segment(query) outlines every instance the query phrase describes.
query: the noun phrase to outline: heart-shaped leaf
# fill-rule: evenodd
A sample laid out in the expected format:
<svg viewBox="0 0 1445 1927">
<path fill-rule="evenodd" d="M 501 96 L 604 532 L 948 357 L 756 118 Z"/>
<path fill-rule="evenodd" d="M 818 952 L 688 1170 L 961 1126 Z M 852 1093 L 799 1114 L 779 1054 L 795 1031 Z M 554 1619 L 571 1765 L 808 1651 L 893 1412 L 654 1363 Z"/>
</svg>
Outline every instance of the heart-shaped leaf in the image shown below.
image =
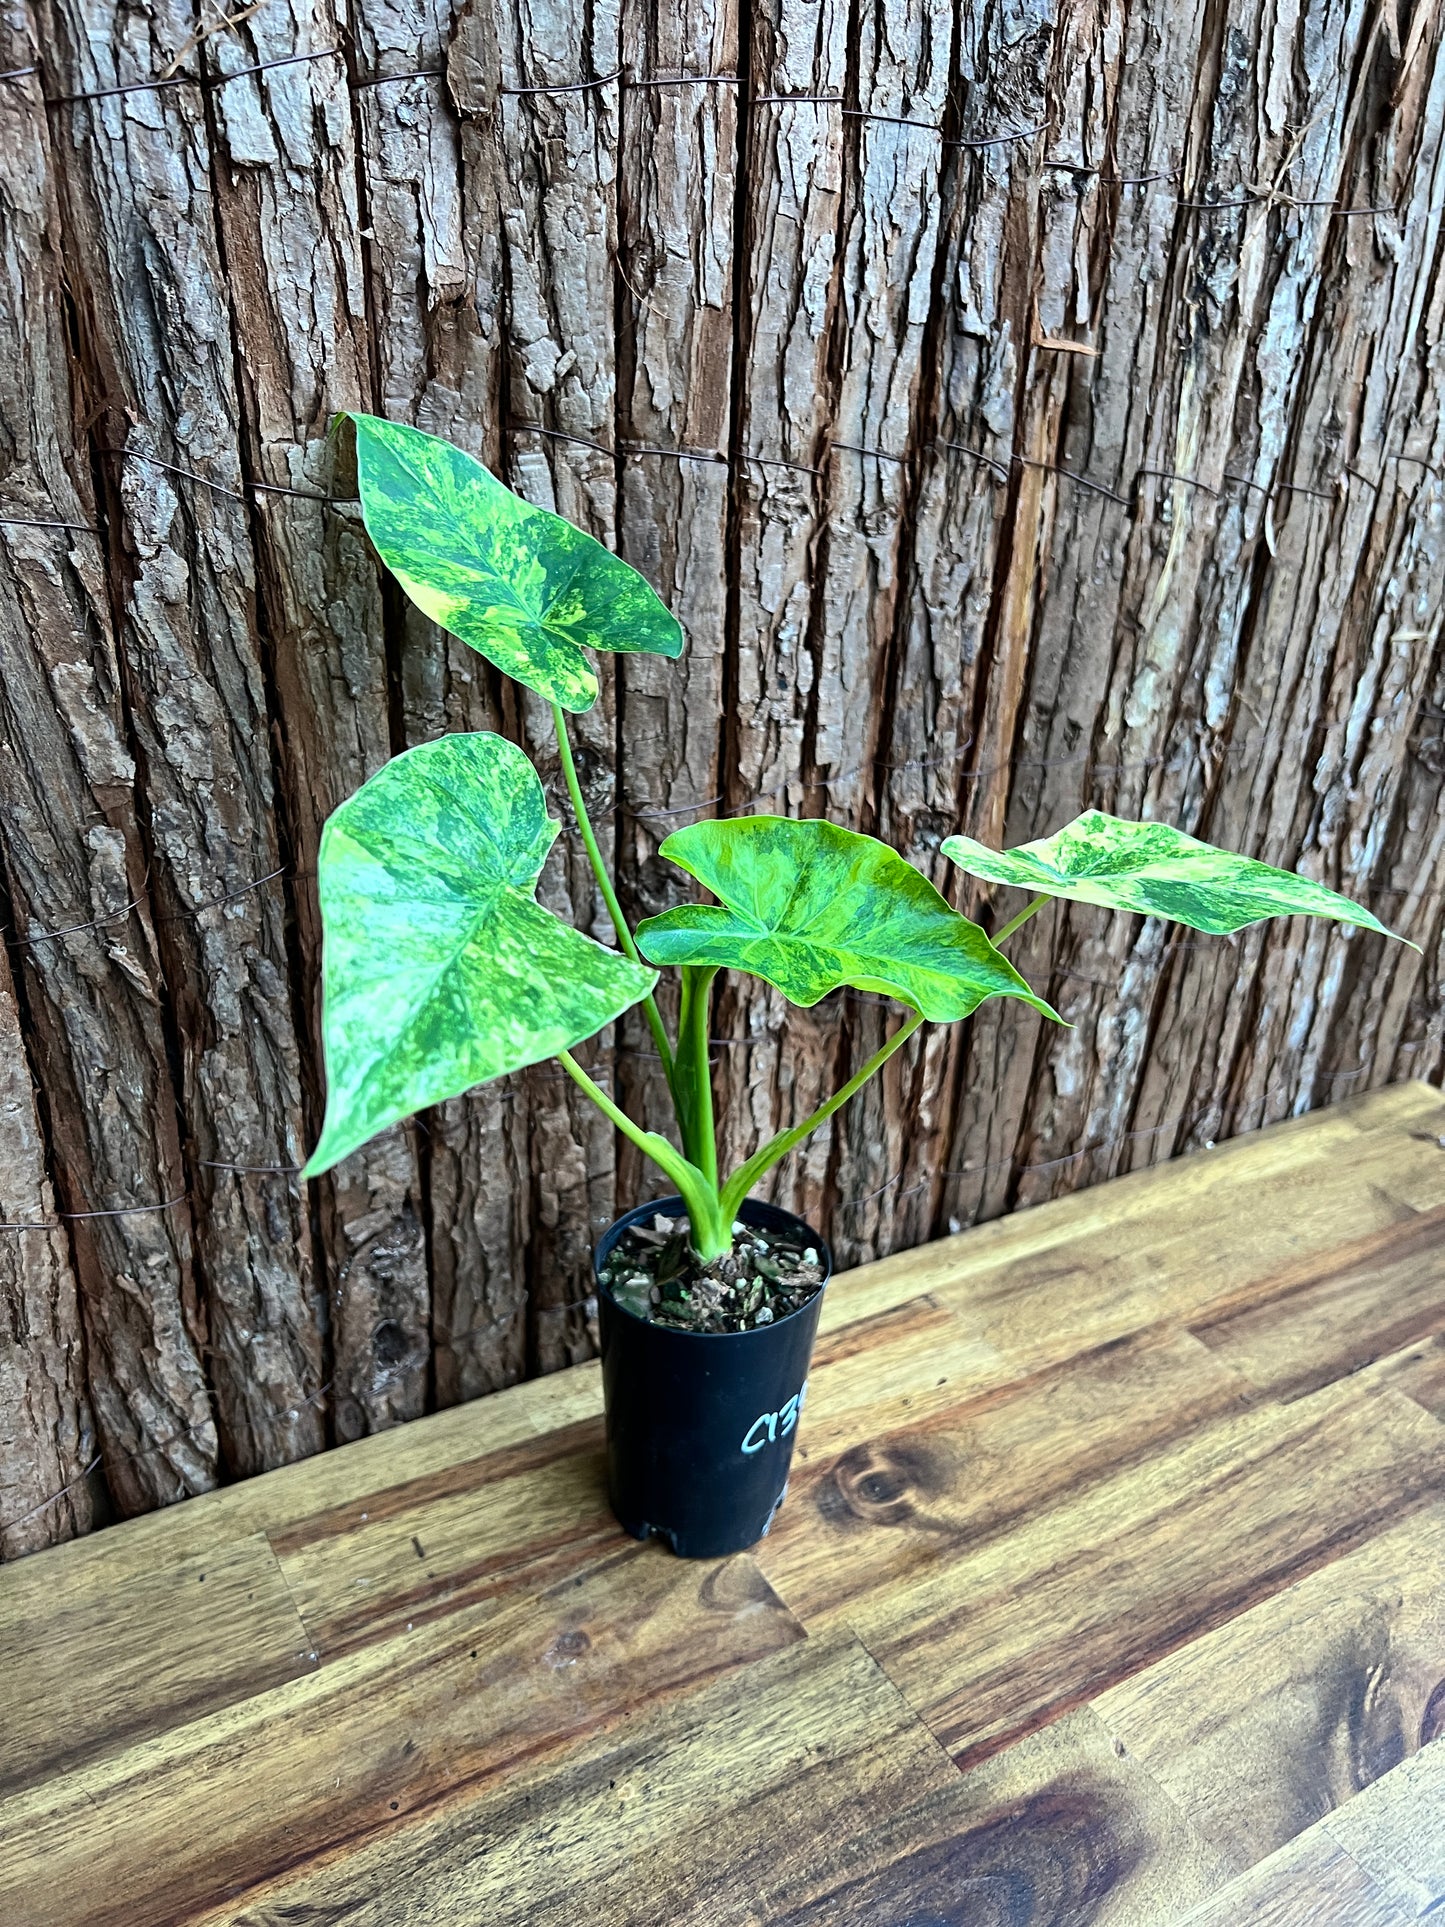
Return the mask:
<svg viewBox="0 0 1445 1927">
<path fill-rule="evenodd" d="M 547 817 L 542 787 L 525 753 L 498 735 L 454 734 L 398 755 L 334 812 L 323 830 L 318 871 L 323 924 L 323 1032 L 328 1088 L 323 1134 L 304 1174 L 317 1175 L 391 1123 L 488 1080 L 554 1055 L 598 1031 L 650 991 L 657 975 L 584 936 L 535 902 L 535 884 L 559 826 Z"/>
<path fill-rule="evenodd" d="M 1033 992 L 980 928 L 952 910 L 929 881 L 883 843 L 820 820 L 799 821 L 761 815 L 691 825 L 668 836 L 660 850 L 721 900 L 718 906 L 683 906 L 642 922 L 637 931 L 638 945 L 651 962 L 733 968 L 762 978 L 803 1008 L 843 985 L 894 997 L 937 1022 L 965 1017 L 991 995 L 1017 996 L 1052 1018 L 1056 1014 Z"/>
<path fill-rule="evenodd" d="M 442 439 L 365 414 L 348 415 L 355 428 L 359 491 L 367 530 L 382 559 L 417 606 L 511 677 L 569 711 L 587 711 L 598 698 L 597 679 L 585 649 L 680 656 L 684 642 L 680 627 L 642 575 L 565 519 L 521 500 L 474 458 Z"/>
<path fill-rule="evenodd" d="M 1223 934 L 1264 919 L 1297 913 L 1329 918 L 1393 936 L 1365 909 L 1330 889 L 1298 875 L 1203 843 L 1163 823 L 1138 823 L 1089 810 L 1051 837 L 1000 853 L 963 836 L 950 837 L 941 845 L 944 854 L 975 876 L 1028 891 L 1168 919 L 1206 933 Z"/>
</svg>

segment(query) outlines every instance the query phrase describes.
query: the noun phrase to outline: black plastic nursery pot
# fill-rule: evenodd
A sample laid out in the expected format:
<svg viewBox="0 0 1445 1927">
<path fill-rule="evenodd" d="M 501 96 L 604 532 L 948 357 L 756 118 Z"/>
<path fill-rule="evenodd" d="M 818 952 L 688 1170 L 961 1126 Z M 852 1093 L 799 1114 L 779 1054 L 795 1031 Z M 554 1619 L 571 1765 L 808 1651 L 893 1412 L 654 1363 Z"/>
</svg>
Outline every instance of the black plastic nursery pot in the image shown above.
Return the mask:
<svg viewBox="0 0 1445 1927">
<path fill-rule="evenodd" d="M 717 1557 L 744 1550 L 766 1535 L 784 1495 L 831 1256 L 825 1241 L 795 1215 L 766 1203 L 746 1200 L 738 1214 L 742 1223 L 792 1235 L 818 1252 L 824 1283 L 805 1306 L 772 1324 L 736 1333 L 707 1334 L 678 1330 L 644 1320 L 615 1303 L 601 1282 L 601 1268 L 623 1232 L 640 1220 L 684 1214 L 683 1201 L 675 1197 L 640 1205 L 613 1223 L 595 1248 L 611 1506 L 622 1526 L 637 1539 L 657 1534 L 682 1558 Z"/>
</svg>

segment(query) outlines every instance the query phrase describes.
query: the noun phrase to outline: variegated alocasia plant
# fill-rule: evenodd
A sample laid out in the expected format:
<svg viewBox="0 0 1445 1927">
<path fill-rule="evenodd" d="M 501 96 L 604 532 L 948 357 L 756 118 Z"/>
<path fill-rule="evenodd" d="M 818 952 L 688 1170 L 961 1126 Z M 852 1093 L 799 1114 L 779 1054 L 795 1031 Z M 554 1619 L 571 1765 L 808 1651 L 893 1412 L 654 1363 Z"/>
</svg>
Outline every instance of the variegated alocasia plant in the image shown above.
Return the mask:
<svg viewBox="0 0 1445 1927">
<path fill-rule="evenodd" d="M 587 814 L 569 743 L 565 713 L 587 710 L 599 695 L 589 650 L 680 655 L 682 630 L 641 575 L 564 519 L 522 501 L 461 450 L 408 427 L 353 414 L 363 519 L 378 553 L 409 597 L 436 622 L 550 704 L 570 803 L 620 948 L 603 946 L 538 904 L 535 887 L 559 825 L 548 817 L 542 784 L 521 748 L 492 732 L 452 735 L 400 754 L 331 815 L 322 837 L 323 1035 L 328 1084 L 324 1130 L 305 1172 L 314 1177 L 389 1125 L 488 1080 L 554 1056 L 611 1121 L 669 1176 L 686 1204 L 694 1253 L 705 1263 L 729 1250 L 737 1207 L 778 1161 L 835 1113 L 925 1021 L 955 1022 L 993 996 L 1015 997 L 1057 1022 L 998 946 L 1053 897 L 1173 919 L 1200 931 L 1227 932 L 1268 917 L 1302 912 L 1389 934 L 1366 910 L 1313 881 L 1205 845 L 1167 826 L 1087 813 L 1049 839 L 1000 853 L 957 835 L 942 850 L 978 878 L 1031 891 L 1033 901 L 993 937 L 951 908 L 930 881 L 880 841 L 825 822 L 756 815 L 697 823 L 666 838 L 660 850 L 715 900 L 673 909 L 629 929 Z M 777 1134 L 730 1174 L 720 1174 L 709 1064 L 709 1012 L 715 976 L 727 968 L 759 977 L 802 1008 L 845 986 L 895 999 L 909 1014 L 879 1050 L 806 1120 Z M 571 1048 L 642 1003 L 673 1099 L 676 1142 L 630 1119 L 575 1061 Z M 670 1034 L 653 995 L 660 966 L 681 970 L 678 1027 Z"/>
</svg>

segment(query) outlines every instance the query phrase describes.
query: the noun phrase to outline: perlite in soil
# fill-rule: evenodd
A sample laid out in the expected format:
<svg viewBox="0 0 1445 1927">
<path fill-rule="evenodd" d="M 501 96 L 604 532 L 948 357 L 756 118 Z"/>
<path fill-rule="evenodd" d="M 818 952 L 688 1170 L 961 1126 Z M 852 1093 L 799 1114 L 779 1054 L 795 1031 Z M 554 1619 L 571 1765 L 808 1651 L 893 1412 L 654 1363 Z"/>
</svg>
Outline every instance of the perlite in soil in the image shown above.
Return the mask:
<svg viewBox="0 0 1445 1927">
<path fill-rule="evenodd" d="M 823 1272 L 817 1250 L 769 1229 L 734 1222 L 731 1250 L 705 1263 L 693 1254 L 688 1218 L 656 1214 L 649 1225 L 635 1224 L 624 1234 L 602 1268 L 600 1279 L 617 1304 L 633 1315 L 671 1328 L 703 1333 L 727 1333 L 759 1328 L 786 1317 L 808 1304 L 821 1287 Z"/>
</svg>

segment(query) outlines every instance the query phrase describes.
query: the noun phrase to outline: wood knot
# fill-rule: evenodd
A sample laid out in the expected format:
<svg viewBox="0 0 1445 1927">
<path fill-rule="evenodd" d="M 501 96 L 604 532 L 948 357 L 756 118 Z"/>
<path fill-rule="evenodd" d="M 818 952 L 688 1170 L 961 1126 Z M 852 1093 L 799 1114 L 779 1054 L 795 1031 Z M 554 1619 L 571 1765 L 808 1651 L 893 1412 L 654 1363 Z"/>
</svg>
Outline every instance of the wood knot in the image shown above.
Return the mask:
<svg viewBox="0 0 1445 1927">
<path fill-rule="evenodd" d="M 817 1505 L 824 1518 L 836 1526 L 852 1518 L 872 1525 L 899 1526 L 913 1522 L 917 1514 L 917 1502 L 931 1500 L 950 1488 L 950 1470 L 938 1452 L 916 1439 L 897 1439 L 860 1445 L 842 1456 L 818 1491 Z"/>
</svg>

